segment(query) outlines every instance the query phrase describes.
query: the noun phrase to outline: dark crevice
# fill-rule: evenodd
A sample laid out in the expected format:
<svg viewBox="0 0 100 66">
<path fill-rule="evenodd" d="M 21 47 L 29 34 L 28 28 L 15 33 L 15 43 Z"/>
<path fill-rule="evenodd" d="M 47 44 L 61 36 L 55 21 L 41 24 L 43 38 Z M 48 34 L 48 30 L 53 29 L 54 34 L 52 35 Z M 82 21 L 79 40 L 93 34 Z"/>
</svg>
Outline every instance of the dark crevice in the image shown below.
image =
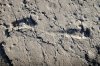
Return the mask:
<svg viewBox="0 0 100 66">
<path fill-rule="evenodd" d="M 33 26 L 37 25 L 37 23 L 32 17 L 31 15 L 30 18 L 27 18 L 31 20 L 30 21 Z"/>
<path fill-rule="evenodd" d="M 12 61 L 12 59 L 11 61 L 7 55 L 6 55 L 3 45 L 2 47 L 3 43 L 5 46 L 5 42 L 1 42 L 0 45 L 0 54 L 2 58 L 3 58 L 5 63 L 6 63 L 10 66 L 13 66 Z"/>
<path fill-rule="evenodd" d="M 86 28 L 86 31 L 84 31 L 84 36 L 86 37 L 90 37 L 91 36 L 90 33 L 91 33 L 89 28 Z"/>
<path fill-rule="evenodd" d="M 3 23 L 3 26 L 7 27 L 5 28 L 11 27 L 5 23 Z"/>
<path fill-rule="evenodd" d="M 18 26 L 18 22 L 17 21 L 13 21 L 15 22 L 12 22 L 12 24 L 14 27 Z"/>
<path fill-rule="evenodd" d="M 80 18 L 82 19 L 77 19 L 80 20 L 82 22 L 84 22 L 84 19 Z"/>
<path fill-rule="evenodd" d="M 11 3 L 8 4 L 11 6 L 13 6 L 13 4 Z"/>
<path fill-rule="evenodd" d="M 97 6 L 100 7 L 100 5 Z"/>
<path fill-rule="evenodd" d="M 68 50 L 63 46 L 63 42 L 62 41 L 63 39 L 59 39 L 58 44 L 61 46 L 64 51 L 68 52 Z"/>
<path fill-rule="evenodd" d="M 81 28 L 80 33 L 83 33 L 85 30 L 83 25 L 79 25 Z"/>
<path fill-rule="evenodd" d="M 99 55 L 100 53 L 100 46 L 96 46 L 97 52 Z"/>
<path fill-rule="evenodd" d="M 85 58 L 89 63 L 89 58 L 87 54 L 85 54 Z"/>
<path fill-rule="evenodd" d="M 63 30 L 57 30 L 57 32 L 62 33 L 75 34 L 73 33 L 77 32 L 77 29 L 69 28 L 71 29 Z"/>
<path fill-rule="evenodd" d="M 42 37 L 38 37 L 37 35 L 37 39 L 42 39 Z"/>
<path fill-rule="evenodd" d="M 67 30 L 68 35 L 69 34 L 73 34 L 79 31 L 78 29 L 73 29 L 71 28 Z"/>
<path fill-rule="evenodd" d="M 40 40 L 41 42 L 52 45 L 53 47 L 54 45 L 55 44 L 48 42 L 50 41 L 44 41 L 42 37 L 37 36 L 36 38 Z"/>
<path fill-rule="evenodd" d="M 78 0 L 78 4 L 82 6 L 83 6 L 83 3 L 80 3 L 79 0 Z"/>
<path fill-rule="evenodd" d="M 10 33 L 8 29 L 5 30 L 5 35 L 8 37 L 10 37 Z"/>
<path fill-rule="evenodd" d="M 72 0 L 70 1 L 74 1 L 76 0 Z"/>
<path fill-rule="evenodd" d="M 50 18 L 45 14 L 47 13 L 43 12 L 42 13 L 46 18 Z"/>
<path fill-rule="evenodd" d="M 27 4 L 27 1 L 25 0 L 22 1 L 24 2 L 22 3 Z"/>
<path fill-rule="evenodd" d="M 54 19 L 57 20 L 57 17 L 55 16 L 54 15 Z"/>
<path fill-rule="evenodd" d="M 98 17 L 98 21 L 100 21 L 100 17 Z"/>
<path fill-rule="evenodd" d="M 54 58 L 54 64 L 56 64 L 57 60 L 57 58 L 56 57 L 52 57 Z"/>
<path fill-rule="evenodd" d="M 86 1 L 88 0 L 84 0 L 82 1 Z"/>
<path fill-rule="evenodd" d="M 50 28 L 53 28 L 55 26 L 50 25 Z"/>
<path fill-rule="evenodd" d="M 77 13 L 74 12 L 73 15 L 77 16 Z"/>
<path fill-rule="evenodd" d="M 86 37 L 90 37 L 91 36 L 91 32 L 89 28 L 84 28 L 84 26 L 83 25 L 79 25 L 81 28 L 80 33 L 84 33 L 85 38 Z"/>
</svg>

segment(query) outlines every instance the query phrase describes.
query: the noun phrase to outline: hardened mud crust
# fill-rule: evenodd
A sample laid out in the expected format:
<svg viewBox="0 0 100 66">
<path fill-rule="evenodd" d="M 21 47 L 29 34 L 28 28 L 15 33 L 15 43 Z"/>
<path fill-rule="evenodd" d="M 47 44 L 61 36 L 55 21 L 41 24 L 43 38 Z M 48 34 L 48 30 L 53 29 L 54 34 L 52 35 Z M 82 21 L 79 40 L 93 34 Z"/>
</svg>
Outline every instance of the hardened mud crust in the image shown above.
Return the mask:
<svg viewBox="0 0 100 66">
<path fill-rule="evenodd" d="M 100 66 L 100 0 L 0 0 L 0 66 Z"/>
</svg>

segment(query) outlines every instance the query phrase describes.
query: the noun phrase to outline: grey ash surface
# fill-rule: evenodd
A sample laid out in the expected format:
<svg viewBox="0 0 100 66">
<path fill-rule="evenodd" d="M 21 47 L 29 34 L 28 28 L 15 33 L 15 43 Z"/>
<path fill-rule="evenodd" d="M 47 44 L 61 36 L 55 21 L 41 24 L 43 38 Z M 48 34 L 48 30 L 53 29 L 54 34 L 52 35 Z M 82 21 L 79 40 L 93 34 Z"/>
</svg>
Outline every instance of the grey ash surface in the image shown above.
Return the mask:
<svg viewBox="0 0 100 66">
<path fill-rule="evenodd" d="M 100 0 L 0 0 L 0 66 L 100 66 Z"/>
</svg>

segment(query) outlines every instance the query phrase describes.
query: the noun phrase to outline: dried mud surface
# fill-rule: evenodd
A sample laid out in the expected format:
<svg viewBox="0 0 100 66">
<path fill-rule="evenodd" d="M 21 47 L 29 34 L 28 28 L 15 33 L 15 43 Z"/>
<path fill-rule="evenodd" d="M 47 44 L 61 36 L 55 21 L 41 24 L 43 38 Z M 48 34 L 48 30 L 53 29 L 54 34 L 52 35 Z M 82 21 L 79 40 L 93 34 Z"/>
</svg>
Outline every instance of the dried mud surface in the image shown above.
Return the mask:
<svg viewBox="0 0 100 66">
<path fill-rule="evenodd" d="M 100 0 L 0 0 L 0 66 L 100 66 Z"/>
</svg>

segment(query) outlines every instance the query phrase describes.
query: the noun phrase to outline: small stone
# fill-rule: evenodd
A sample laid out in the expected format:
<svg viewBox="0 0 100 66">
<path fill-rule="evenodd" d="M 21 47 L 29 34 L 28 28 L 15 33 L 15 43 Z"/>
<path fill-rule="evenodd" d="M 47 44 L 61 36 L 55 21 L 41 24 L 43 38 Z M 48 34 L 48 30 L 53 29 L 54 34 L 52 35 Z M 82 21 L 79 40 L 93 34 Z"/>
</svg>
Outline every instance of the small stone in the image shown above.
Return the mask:
<svg viewBox="0 0 100 66">
<path fill-rule="evenodd" d="M 88 54 L 88 58 L 91 60 L 96 58 L 96 51 L 94 50 L 89 50 L 87 56 Z"/>
</svg>

